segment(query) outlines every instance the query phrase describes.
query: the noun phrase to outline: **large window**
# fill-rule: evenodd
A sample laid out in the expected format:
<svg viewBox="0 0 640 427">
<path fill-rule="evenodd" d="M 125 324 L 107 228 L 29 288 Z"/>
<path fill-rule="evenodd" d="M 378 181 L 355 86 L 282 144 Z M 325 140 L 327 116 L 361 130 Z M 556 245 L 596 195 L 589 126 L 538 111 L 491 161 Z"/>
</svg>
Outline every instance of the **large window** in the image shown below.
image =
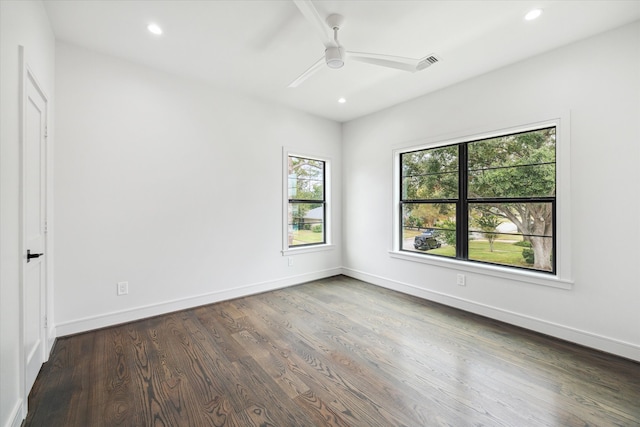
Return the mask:
<svg viewBox="0 0 640 427">
<path fill-rule="evenodd" d="M 556 126 L 426 149 L 400 153 L 400 250 L 435 256 L 555 273 L 556 269 Z"/>
<path fill-rule="evenodd" d="M 287 155 L 288 164 L 287 185 L 288 202 L 287 211 L 287 234 L 288 248 L 326 244 L 326 162 L 323 160 Z"/>
</svg>

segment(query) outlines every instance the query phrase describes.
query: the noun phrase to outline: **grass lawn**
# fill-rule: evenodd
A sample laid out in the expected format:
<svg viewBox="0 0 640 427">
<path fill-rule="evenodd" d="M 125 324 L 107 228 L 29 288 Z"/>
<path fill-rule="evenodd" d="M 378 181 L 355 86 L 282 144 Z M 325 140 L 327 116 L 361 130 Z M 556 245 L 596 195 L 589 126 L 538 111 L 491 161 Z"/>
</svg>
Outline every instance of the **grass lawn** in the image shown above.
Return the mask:
<svg viewBox="0 0 640 427">
<path fill-rule="evenodd" d="M 490 251 L 488 240 L 471 240 L 469 243 L 469 259 L 507 265 L 526 267 L 531 267 L 531 264 L 527 264 L 524 260 L 522 253 L 523 247 L 514 245 L 514 242 L 506 241 L 494 241 L 494 252 Z M 428 253 L 452 257 L 455 257 L 455 248 L 451 246 L 447 246 L 428 251 Z"/>
<path fill-rule="evenodd" d="M 308 230 L 297 230 L 293 232 L 293 240 L 292 245 L 299 245 L 317 243 L 321 243 L 323 239 L 323 233 L 319 232 L 315 232 Z"/>
</svg>

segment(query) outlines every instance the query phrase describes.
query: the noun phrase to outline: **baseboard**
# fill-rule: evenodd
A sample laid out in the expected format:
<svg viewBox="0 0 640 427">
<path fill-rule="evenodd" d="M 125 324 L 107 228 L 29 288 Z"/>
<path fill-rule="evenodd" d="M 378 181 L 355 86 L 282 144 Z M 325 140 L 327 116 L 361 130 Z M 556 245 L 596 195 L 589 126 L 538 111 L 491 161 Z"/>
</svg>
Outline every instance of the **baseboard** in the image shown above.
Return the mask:
<svg viewBox="0 0 640 427">
<path fill-rule="evenodd" d="M 21 398 L 15 405 L 13 409 L 7 418 L 5 422 L 6 422 L 5 427 L 20 427 L 24 418 L 24 411 L 23 402 Z"/>
<path fill-rule="evenodd" d="M 432 301 L 497 320 L 564 340 L 640 362 L 640 346 L 630 343 L 603 336 L 541 319 L 480 303 L 443 293 L 424 289 L 413 285 L 344 267 L 341 272 L 347 276 L 379 286 Z"/>
<path fill-rule="evenodd" d="M 238 287 L 161 303 L 137 307 L 131 309 L 94 316 L 56 324 L 55 327 L 57 336 L 65 336 L 102 328 L 168 313 L 237 298 L 274 290 L 324 278 L 342 274 L 342 268 L 333 268 L 279 279 L 246 285 Z"/>
<path fill-rule="evenodd" d="M 47 329 L 48 334 L 47 335 L 45 354 L 46 359 L 45 362 L 48 361 L 50 355 L 55 344 L 56 339 L 57 335 L 57 330 L 55 326 L 53 326 Z"/>
</svg>

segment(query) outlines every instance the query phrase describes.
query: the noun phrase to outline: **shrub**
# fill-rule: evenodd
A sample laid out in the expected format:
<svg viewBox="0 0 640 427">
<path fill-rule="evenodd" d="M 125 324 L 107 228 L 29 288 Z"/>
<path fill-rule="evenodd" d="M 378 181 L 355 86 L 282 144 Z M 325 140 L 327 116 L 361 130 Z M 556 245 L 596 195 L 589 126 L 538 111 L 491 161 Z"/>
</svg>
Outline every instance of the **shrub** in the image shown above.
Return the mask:
<svg viewBox="0 0 640 427">
<path fill-rule="evenodd" d="M 513 243 L 515 246 L 519 246 L 529 248 L 531 248 L 531 243 L 528 241 L 523 241 L 525 240 L 521 241 L 520 241 Z"/>
<path fill-rule="evenodd" d="M 311 230 L 312 232 L 317 233 L 321 233 L 322 231 L 322 225 L 314 225 Z"/>
<path fill-rule="evenodd" d="M 533 264 L 535 259 L 534 257 L 534 253 L 533 249 L 527 248 L 523 248 L 522 253 L 522 255 L 524 259 L 527 264 Z"/>
</svg>

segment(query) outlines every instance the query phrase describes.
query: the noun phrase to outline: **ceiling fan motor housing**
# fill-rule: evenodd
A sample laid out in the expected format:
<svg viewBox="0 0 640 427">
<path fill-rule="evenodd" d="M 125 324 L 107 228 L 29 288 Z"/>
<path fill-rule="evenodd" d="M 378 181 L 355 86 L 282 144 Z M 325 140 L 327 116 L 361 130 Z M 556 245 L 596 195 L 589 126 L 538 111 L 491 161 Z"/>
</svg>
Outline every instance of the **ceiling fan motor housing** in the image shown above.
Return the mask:
<svg viewBox="0 0 640 427">
<path fill-rule="evenodd" d="M 325 60 L 328 67 L 336 69 L 341 68 L 344 64 L 344 49 L 341 47 L 328 47 L 325 51 Z"/>
</svg>

